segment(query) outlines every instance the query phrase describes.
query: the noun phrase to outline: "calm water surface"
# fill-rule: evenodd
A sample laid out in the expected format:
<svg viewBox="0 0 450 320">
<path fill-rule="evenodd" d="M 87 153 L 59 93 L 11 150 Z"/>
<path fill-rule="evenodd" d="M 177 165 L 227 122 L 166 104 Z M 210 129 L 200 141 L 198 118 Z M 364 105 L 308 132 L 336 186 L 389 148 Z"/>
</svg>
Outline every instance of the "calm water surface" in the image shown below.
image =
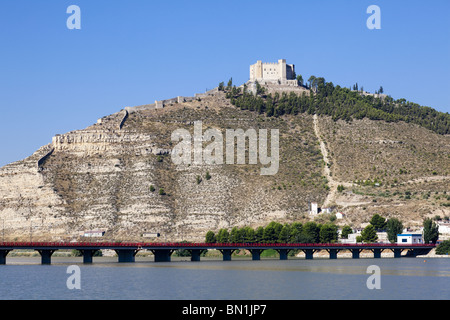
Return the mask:
<svg viewBox="0 0 450 320">
<path fill-rule="evenodd" d="M 40 265 L 40 258 L 7 257 L 7 265 L 0 265 L 0 299 L 99 299 L 103 300 L 116 299 L 124 300 L 133 299 L 184 300 L 203 299 L 207 300 L 254 299 L 284 300 L 317 299 L 387 299 L 391 300 L 412 299 L 450 299 L 450 259 L 442 258 L 409 258 L 355 259 L 341 258 L 336 260 L 324 259 L 305 260 L 300 258 L 283 261 L 276 259 L 264 259 L 260 261 L 242 260 L 225 261 L 205 259 L 199 262 L 184 261 L 179 258 L 172 258 L 173 262 L 155 263 L 149 258 L 137 258 L 135 263 L 118 263 L 116 258 L 94 257 L 94 263 L 90 265 L 81 264 L 80 258 L 52 258 L 52 265 Z M 81 289 L 68 289 L 66 283 L 68 276 L 67 267 L 76 264 L 81 268 Z M 367 289 L 366 281 L 372 275 L 366 271 L 369 265 L 378 265 L 381 270 L 381 289 Z"/>
</svg>

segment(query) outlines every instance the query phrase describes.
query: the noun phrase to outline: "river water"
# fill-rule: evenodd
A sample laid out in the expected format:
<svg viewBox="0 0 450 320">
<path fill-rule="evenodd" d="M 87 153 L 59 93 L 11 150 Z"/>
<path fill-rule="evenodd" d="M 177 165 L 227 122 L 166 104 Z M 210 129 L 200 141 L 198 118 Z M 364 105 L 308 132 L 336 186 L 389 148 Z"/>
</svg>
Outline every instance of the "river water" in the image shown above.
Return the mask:
<svg viewBox="0 0 450 320">
<path fill-rule="evenodd" d="M 137 257 L 135 263 L 118 263 L 115 257 L 94 257 L 94 264 L 84 265 L 78 257 L 52 257 L 52 265 L 40 265 L 40 257 L 7 257 L 7 264 L 0 266 L 0 300 L 31 300 L 72 300 L 76 299 L 101 300 L 139 300 L 143 299 L 160 300 L 300 300 L 308 299 L 319 300 L 345 300 L 349 299 L 368 300 L 378 299 L 387 300 L 417 299 L 432 300 L 450 299 L 450 258 L 383 258 L 379 259 L 365 258 L 358 259 L 340 258 L 335 260 L 320 258 L 312 260 L 292 259 L 281 261 L 277 259 L 263 259 L 259 261 L 252 261 L 248 259 L 235 259 L 231 261 L 222 261 L 218 259 L 204 259 L 198 262 L 187 261 L 188 258 L 173 257 L 171 262 L 153 262 L 151 258 Z M 79 267 L 78 277 L 80 289 L 68 289 L 67 279 L 73 275 L 67 270 L 72 264 Z M 368 289 L 367 282 L 370 276 L 375 276 L 367 268 L 372 265 L 379 266 L 380 276 L 377 280 L 380 288 Z"/>
</svg>

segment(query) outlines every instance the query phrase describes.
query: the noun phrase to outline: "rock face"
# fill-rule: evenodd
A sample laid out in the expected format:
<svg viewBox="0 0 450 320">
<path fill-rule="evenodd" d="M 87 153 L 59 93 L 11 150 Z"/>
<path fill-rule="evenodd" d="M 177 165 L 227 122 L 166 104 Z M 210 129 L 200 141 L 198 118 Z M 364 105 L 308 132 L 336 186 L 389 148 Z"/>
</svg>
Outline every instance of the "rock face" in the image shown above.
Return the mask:
<svg viewBox="0 0 450 320">
<path fill-rule="evenodd" d="M 103 118 L 90 127 L 53 137 L 51 144 L 43 147 L 27 159 L 10 164 L 0 169 L 0 216 L 5 222 L 5 239 L 38 240 L 77 239 L 85 230 L 106 229 L 105 238 L 117 240 L 141 240 L 144 232 L 159 232 L 163 240 L 203 240 L 206 231 L 245 225 L 260 226 L 273 220 L 284 221 L 293 221 L 307 210 L 308 195 L 314 200 L 320 200 L 326 193 L 321 186 L 309 190 L 300 186 L 294 187 L 289 171 L 281 169 L 276 177 L 260 176 L 260 164 L 220 165 L 173 165 L 170 153 L 175 143 L 171 141 L 171 132 L 182 127 L 193 133 L 193 121 L 202 120 L 204 129 L 215 128 L 223 132 L 229 128 L 280 128 L 280 134 L 288 134 L 291 141 L 283 146 L 288 153 L 286 168 L 298 166 L 309 169 L 316 175 L 320 175 L 321 166 L 317 164 L 320 154 L 315 146 L 310 117 L 302 117 L 291 123 L 278 119 L 267 119 L 254 113 L 235 110 L 219 92 L 215 96 L 196 101 L 174 104 L 163 109 L 148 109 L 143 108 L 126 115 L 124 110 Z M 292 156 L 299 149 L 304 149 L 306 157 L 297 159 Z M 307 128 L 303 137 L 295 137 L 298 127 Z"/>
<path fill-rule="evenodd" d="M 49 232 L 50 228 L 54 232 L 64 232 L 61 222 L 58 218 L 64 211 L 64 201 L 54 190 L 53 186 L 46 183 L 43 175 L 39 172 L 38 161 L 51 150 L 51 144 L 41 148 L 31 156 L 24 160 L 13 163 L 1 168 L 0 181 L 0 193 L 1 197 L 0 206 L 3 232 L 7 239 L 24 239 L 29 240 L 32 236 L 34 230 L 38 229 L 42 232 Z"/>
<path fill-rule="evenodd" d="M 162 109 L 139 107 L 128 113 L 126 109 L 100 119 L 90 127 L 53 137 L 52 143 L 41 148 L 28 158 L 0 168 L 0 216 L 5 240 L 77 240 L 87 230 L 106 230 L 104 240 L 155 241 L 141 237 L 144 232 L 156 232 L 161 234 L 161 241 L 203 241 L 207 230 L 247 226 L 263 226 L 274 220 L 282 223 L 309 220 L 308 202 L 323 204 L 329 192 L 319 140 L 328 148 L 330 172 L 335 181 L 333 186 L 340 184 L 347 186 L 344 193 L 336 193 L 335 206 L 341 203 L 352 212 L 342 223 L 363 222 L 357 219 L 382 207 L 396 207 L 396 216 L 408 215 L 395 198 L 377 198 L 378 202 L 373 202 L 374 192 L 359 189 L 352 193 L 351 186 L 360 167 L 354 160 L 358 151 L 343 147 L 343 142 L 354 141 L 351 126 L 361 126 L 365 122 L 343 123 L 331 123 L 329 119 L 318 117 L 321 139 L 316 134 L 312 115 L 302 114 L 277 118 L 268 118 L 255 112 L 239 110 L 230 104 L 221 91 L 202 99 L 166 105 Z M 176 144 L 170 137 L 175 130 L 184 129 L 193 134 L 195 120 L 203 122 L 203 130 L 216 129 L 223 133 L 227 129 L 278 129 L 280 133 L 280 156 L 278 173 L 271 176 L 260 175 L 261 163 L 249 164 L 247 153 L 245 164 L 175 165 L 171 158 L 171 152 Z M 450 138 L 441 136 L 425 140 L 438 142 L 441 146 L 437 160 L 441 168 L 438 183 L 448 183 Z M 391 141 L 404 140 L 400 136 L 378 132 L 376 151 L 390 153 Z M 448 213 L 446 208 L 428 203 L 420 207 L 420 217 L 442 210 L 441 215 Z M 385 160 L 382 165 L 393 170 L 388 172 L 390 181 L 394 181 L 397 170 L 396 163 Z M 358 141 L 362 150 L 368 150 L 365 140 Z M 412 209 L 415 199 L 410 199 L 405 208 Z M 425 129 L 420 135 L 434 135 Z M 421 183 L 421 190 L 433 190 Z M 364 153 L 364 157 L 371 159 L 371 155 Z M 343 137 L 341 132 L 351 132 Z M 414 184 L 408 188 L 414 191 Z M 391 126 L 410 126 L 405 124 Z M 345 165 L 351 161 L 353 166 Z"/>
</svg>

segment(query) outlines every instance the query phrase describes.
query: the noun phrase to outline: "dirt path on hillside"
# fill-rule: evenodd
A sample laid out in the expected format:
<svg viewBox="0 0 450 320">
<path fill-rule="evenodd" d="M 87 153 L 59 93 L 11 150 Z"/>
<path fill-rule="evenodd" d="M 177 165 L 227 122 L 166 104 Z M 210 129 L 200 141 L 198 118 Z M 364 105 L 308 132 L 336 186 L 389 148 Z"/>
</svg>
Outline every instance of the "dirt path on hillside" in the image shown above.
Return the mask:
<svg viewBox="0 0 450 320">
<path fill-rule="evenodd" d="M 444 180 L 450 179 L 450 176 L 426 176 L 424 177 L 417 178 L 404 182 L 410 184 L 411 184 L 428 182 Z"/>
<path fill-rule="evenodd" d="M 352 187 L 352 183 L 349 183 L 337 181 L 332 177 L 330 168 L 328 166 L 329 161 L 328 154 L 325 144 L 321 137 L 319 128 L 318 123 L 318 117 L 315 113 L 313 119 L 314 127 L 314 131 L 320 145 L 320 149 L 322 154 L 324 163 L 325 163 L 323 171 L 323 175 L 325 176 L 328 181 L 329 191 L 327 196 L 322 206 L 325 208 L 329 207 L 331 204 L 336 203 L 337 196 L 338 192 L 337 189 L 338 185 L 342 185 L 346 188 L 348 187 Z M 344 203 L 339 205 L 349 205 Z"/>
<path fill-rule="evenodd" d="M 323 157 L 323 160 L 325 164 L 323 170 L 323 174 L 328 181 L 328 185 L 330 189 L 326 198 L 323 204 L 323 207 L 326 208 L 332 203 L 336 200 L 337 187 L 338 183 L 332 178 L 330 169 L 327 164 L 329 163 L 328 154 L 325 144 L 321 137 L 320 132 L 318 125 L 318 117 L 315 113 L 313 119 L 314 127 L 314 131 L 320 145 L 320 149 Z"/>
</svg>

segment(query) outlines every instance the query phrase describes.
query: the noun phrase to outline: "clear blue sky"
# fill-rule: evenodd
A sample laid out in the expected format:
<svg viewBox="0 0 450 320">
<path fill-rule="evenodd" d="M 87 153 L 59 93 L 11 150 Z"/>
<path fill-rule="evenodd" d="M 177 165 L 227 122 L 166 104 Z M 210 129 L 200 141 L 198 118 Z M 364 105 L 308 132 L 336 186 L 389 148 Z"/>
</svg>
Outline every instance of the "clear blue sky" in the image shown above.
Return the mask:
<svg viewBox="0 0 450 320">
<path fill-rule="evenodd" d="M 121 1 L 85 0 L 48 0 L 44 1 L 2 0 L 0 6 L 0 103 L 2 124 L 0 128 L 0 166 L 27 157 L 40 147 L 50 142 L 53 135 L 90 126 L 99 118 L 116 112 L 124 107 L 144 104 L 181 95 L 189 96 L 212 88 L 232 77 L 236 85 L 248 81 L 249 65 L 259 60 L 270 62 L 283 58 L 296 65 L 296 72 L 307 79 L 310 75 L 321 76 L 335 84 L 350 87 L 356 82 L 372 93 L 382 85 L 386 93 L 396 99 L 402 98 L 446 112 L 450 112 L 450 1 L 380 1 L 376 0 L 286 1 L 243 0 L 239 1 L 162 1 L 140 0 Z M 367 7 L 373 3 L 381 8 L 381 30 L 370 30 L 366 27 Z M 68 30 L 66 8 L 73 3 L 81 8 L 81 30 Z"/>
</svg>

